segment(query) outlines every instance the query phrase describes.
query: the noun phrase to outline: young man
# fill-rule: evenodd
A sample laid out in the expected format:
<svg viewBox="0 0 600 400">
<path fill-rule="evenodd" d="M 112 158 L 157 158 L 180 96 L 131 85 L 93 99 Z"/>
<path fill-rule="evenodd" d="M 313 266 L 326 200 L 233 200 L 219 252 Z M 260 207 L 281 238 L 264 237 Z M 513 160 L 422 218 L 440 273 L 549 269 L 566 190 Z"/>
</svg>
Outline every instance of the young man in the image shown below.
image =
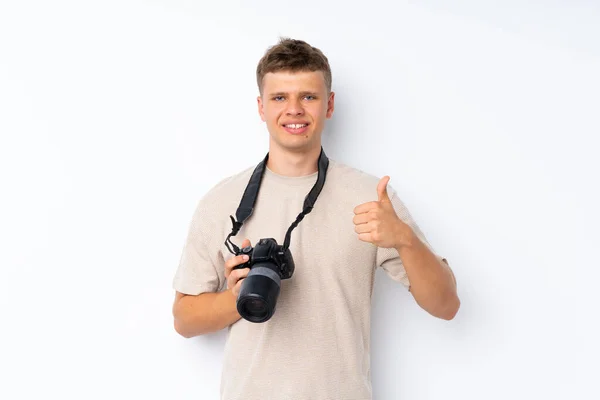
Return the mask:
<svg viewBox="0 0 600 400">
<path fill-rule="evenodd" d="M 377 178 L 334 160 L 323 165 L 321 138 L 325 122 L 334 113 L 334 94 L 331 90 L 331 73 L 328 61 L 321 51 L 302 41 L 285 39 L 268 50 L 257 66 L 258 111 L 270 134 L 268 156 L 252 214 L 230 240 L 241 247 L 255 246 L 261 238 L 273 238 L 281 245 L 290 227 L 304 207 L 305 198 L 326 168 L 325 180 L 312 209 L 293 229 L 289 246 L 296 267 L 291 278 L 282 280 L 274 314 L 265 322 L 251 322 L 241 317 L 235 302 L 251 269 L 233 269 L 247 261 L 242 255 L 234 256 L 225 241 L 232 230 L 233 218 L 255 168 L 250 168 L 221 181 L 200 200 L 193 216 L 187 240 L 173 283 L 176 294 L 173 310 L 175 330 L 185 338 L 229 328 L 222 371 L 221 396 L 222 400 L 313 399 L 370 399 L 370 303 L 376 267 L 382 267 L 391 278 L 406 286 L 422 308 L 434 316 L 451 320 L 459 308 L 455 279 L 446 261 L 434 253 L 395 191 L 387 185 L 389 177 Z"/>
</svg>

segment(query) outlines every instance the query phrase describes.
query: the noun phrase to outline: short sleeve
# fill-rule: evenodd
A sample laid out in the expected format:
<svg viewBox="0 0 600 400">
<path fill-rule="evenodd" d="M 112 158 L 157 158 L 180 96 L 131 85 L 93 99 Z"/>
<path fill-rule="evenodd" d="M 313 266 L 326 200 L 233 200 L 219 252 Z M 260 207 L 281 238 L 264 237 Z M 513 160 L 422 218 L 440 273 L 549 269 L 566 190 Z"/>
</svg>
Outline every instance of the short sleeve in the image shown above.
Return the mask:
<svg viewBox="0 0 600 400">
<path fill-rule="evenodd" d="M 216 227 L 212 220 L 210 213 L 203 201 L 200 201 L 193 215 L 188 231 L 187 236 L 173 281 L 173 288 L 179 292 L 190 295 L 197 295 L 202 293 L 218 291 L 224 282 L 223 271 L 223 262 L 219 244 L 215 242 L 215 233 Z"/>
<path fill-rule="evenodd" d="M 410 288 L 410 283 L 403 264 L 398 252 L 395 248 L 377 248 L 376 262 L 378 267 L 382 267 L 390 278 L 403 284 L 405 287 Z M 433 251 L 432 247 L 428 242 L 423 233 L 414 220 L 404 204 L 397 195 L 395 191 L 388 185 L 388 192 L 394 209 L 401 220 L 411 227 L 420 240 Z"/>
</svg>

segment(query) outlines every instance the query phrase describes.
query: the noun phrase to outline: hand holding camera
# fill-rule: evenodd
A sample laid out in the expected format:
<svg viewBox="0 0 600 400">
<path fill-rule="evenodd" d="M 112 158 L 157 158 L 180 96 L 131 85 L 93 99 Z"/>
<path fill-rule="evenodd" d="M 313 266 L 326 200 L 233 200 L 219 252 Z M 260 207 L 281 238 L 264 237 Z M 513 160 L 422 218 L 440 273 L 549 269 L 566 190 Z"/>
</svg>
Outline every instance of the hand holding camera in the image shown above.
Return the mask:
<svg viewBox="0 0 600 400">
<path fill-rule="evenodd" d="M 226 279 L 227 287 L 237 299 L 239 294 L 242 282 L 248 274 L 250 270 L 245 264 L 249 261 L 249 255 L 240 254 L 230 258 L 225 264 L 225 270 L 224 275 Z M 247 238 L 242 243 L 242 248 L 249 247 L 251 244 Z"/>
<path fill-rule="evenodd" d="M 228 280 L 228 284 L 235 288 L 234 293 L 237 297 L 237 310 L 243 318 L 252 322 L 265 322 L 274 314 L 282 280 L 291 278 L 295 268 L 294 261 L 289 248 L 285 248 L 277 243 L 274 238 L 264 238 L 259 240 L 255 247 L 250 246 L 249 241 L 245 240 L 242 248 L 237 251 L 235 256 L 230 260 L 232 265 Z M 236 283 L 239 276 L 245 277 Z"/>
</svg>

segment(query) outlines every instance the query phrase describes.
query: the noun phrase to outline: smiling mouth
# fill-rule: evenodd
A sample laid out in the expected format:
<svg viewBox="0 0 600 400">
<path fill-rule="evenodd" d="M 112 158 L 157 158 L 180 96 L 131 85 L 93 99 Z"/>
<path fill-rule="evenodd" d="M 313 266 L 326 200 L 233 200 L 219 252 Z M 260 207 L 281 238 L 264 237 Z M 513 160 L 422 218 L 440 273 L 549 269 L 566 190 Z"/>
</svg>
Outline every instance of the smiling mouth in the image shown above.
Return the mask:
<svg viewBox="0 0 600 400">
<path fill-rule="evenodd" d="M 282 125 L 285 131 L 290 134 L 295 135 L 300 135 L 306 133 L 308 129 L 309 123 L 294 123 L 290 124 L 284 124 Z"/>
</svg>

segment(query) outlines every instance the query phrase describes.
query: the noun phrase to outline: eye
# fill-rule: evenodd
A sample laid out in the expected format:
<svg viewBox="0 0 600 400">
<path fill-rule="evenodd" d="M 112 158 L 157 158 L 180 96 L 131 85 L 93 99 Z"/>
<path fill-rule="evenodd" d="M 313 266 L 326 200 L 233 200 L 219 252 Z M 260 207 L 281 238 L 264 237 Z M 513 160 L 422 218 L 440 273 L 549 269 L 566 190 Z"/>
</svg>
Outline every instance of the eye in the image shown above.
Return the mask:
<svg viewBox="0 0 600 400">
<path fill-rule="evenodd" d="M 306 94 L 305 99 L 310 100 L 314 100 L 315 98 L 315 96 L 311 95 L 307 95 Z"/>
<path fill-rule="evenodd" d="M 277 96 L 273 97 L 273 100 L 278 101 L 280 101 L 284 99 L 284 97 L 282 96 Z"/>
</svg>

